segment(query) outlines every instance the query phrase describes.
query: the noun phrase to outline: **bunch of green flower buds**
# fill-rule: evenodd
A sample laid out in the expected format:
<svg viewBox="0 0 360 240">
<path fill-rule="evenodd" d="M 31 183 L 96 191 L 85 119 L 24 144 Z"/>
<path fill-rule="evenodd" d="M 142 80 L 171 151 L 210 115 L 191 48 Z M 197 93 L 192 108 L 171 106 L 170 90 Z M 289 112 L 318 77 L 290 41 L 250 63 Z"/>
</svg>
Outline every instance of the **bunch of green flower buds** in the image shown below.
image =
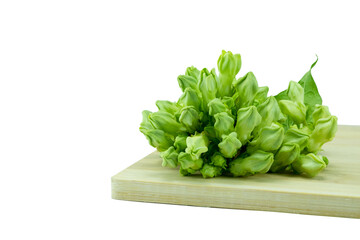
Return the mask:
<svg viewBox="0 0 360 240">
<path fill-rule="evenodd" d="M 280 172 L 299 174 L 310 177 L 314 177 L 328 165 L 328 158 L 319 154 L 324 143 L 331 141 L 334 137 L 337 129 L 337 117 L 331 115 L 328 108 L 322 105 L 322 101 L 315 83 L 311 74 L 311 70 L 315 65 L 317 60 L 299 82 L 290 81 L 288 89 L 275 96 L 268 96 L 268 86 L 259 87 L 254 74 L 250 71 L 242 77 L 236 78 L 241 66 L 241 55 L 223 51 L 217 62 L 218 76 L 213 68 L 210 72 L 206 67 L 200 71 L 193 66 L 186 69 L 185 75 L 178 76 L 178 83 L 183 93 L 177 102 L 163 101 L 156 101 L 158 112 L 143 111 L 143 120 L 140 126 L 140 130 L 146 137 L 151 145 L 158 150 L 163 161 L 161 165 L 173 168 L 179 167 L 181 175 L 188 175 L 201 173 L 204 178 L 214 177 L 222 175 L 235 176 L 247 176 L 259 173 Z"/>
</svg>

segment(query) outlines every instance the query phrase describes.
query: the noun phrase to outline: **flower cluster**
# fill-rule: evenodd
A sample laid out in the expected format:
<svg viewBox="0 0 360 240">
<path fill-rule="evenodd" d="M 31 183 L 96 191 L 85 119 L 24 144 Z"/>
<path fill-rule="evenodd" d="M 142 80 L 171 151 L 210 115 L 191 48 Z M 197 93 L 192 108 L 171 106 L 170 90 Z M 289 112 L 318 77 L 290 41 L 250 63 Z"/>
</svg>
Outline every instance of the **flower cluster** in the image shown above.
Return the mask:
<svg viewBox="0 0 360 240">
<path fill-rule="evenodd" d="M 185 74 L 178 77 L 178 83 L 183 93 L 177 102 L 163 101 L 156 102 L 159 112 L 143 111 L 143 120 L 140 126 L 140 130 L 146 137 L 151 145 L 158 150 L 163 161 L 162 165 L 173 168 L 180 166 L 180 174 L 187 175 L 201 173 L 204 178 L 214 177 L 222 175 L 237 176 L 247 176 L 259 173 L 274 172 L 285 172 L 314 177 L 328 165 L 328 158 L 319 154 L 323 144 L 333 139 L 337 129 L 337 117 L 330 114 L 328 107 L 322 105 L 322 101 L 315 83 L 311 74 L 311 70 L 315 63 L 299 82 L 290 81 L 288 89 L 275 96 L 268 96 L 269 88 L 265 86 L 259 87 L 254 74 L 250 71 L 242 77 L 236 78 L 241 66 L 241 55 L 223 51 L 217 62 L 219 74 L 216 74 L 215 69 L 209 70 L 205 68 L 200 71 L 194 67 L 187 68 Z"/>
</svg>

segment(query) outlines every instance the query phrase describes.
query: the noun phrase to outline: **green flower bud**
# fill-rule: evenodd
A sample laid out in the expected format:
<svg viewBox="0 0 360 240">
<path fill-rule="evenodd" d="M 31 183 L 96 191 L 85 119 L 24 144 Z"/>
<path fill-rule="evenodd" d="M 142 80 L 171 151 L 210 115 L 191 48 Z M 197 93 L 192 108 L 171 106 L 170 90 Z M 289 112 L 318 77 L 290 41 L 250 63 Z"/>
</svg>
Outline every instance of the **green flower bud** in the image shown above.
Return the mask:
<svg viewBox="0 0 360 240">
<path fill-rule="evenodd" d="M 211 100 L 208 105 L 209 111 L 209 115 L 212 116 L 213 116 L 218 113 L 225 112 L 230 113 L 230 111 L 228 107 L 218 98 L 214 98 L 216 99 Z"/>
<path fill-rule="evenodd" d="M 173 115 L 179 111 L 180 109 L 178 105 L 174 102 L 172 102 L 164 100 L 160 100 L 156 101 L 156 106 L 158 107 L 159 111 L 164 111 L 169 113 Z"/>
<path fill-rule="evenodd" d="M 297 144 L 299 147 L 301 152 L 308 144 L 309 138 L 309 135 L 305 132 L 303 130 L 299 130 L 296 126 L 296 125 L 291 127 L 286 131 L 284 139 L 284 144 Z"/>
<path fill-rule="evenodd" d="M 227 96 L 231 96 L 232 94 L 232 83 L 237 74 L 240 70 L 241 66 L 241 58 L 240 54 L 234 54 L 234 55 L 229 51 L 227 52 L 223 50 L 222 53 L 219 58 L 217 64 L 219 72 L 219 84 L 220 82 L 219 91 L 219 96 L 222 97 Z"/>
<path fill-rule="evenodd" d="M 308 135 L 309 137 L 311 135 L 312 131 L 312 129 L 308 126 L 310 125 L 306 126 L 302 126 L 300 129 L 303 133 Z M 297 127 L 296 128 L 297 130 Z"/>
<path fill-rule="evenodd" d="M 304 90 L 302 86 L 298 83 L 294 81 L 290 81 L 289 84 L 287 91 L 287 94 L 291 101 L 292 100 L 294 102 L 304 103 Z"/>
<path fill-rule="evenodd" d="M 181 111 L 181 114 L 179 118 L 179 122 L 185 126 L 188 132 L 192 133 L 196 131 L 199 128 L 200 124 L 200 116 L 198 111 L 192 106 L 186 106 L 188 107 L 184 107 Z"/>
<path fill-rule="evenodd" d="M 274 158 L 274 162 L 271 167 L 271 172 L 276 172 L 284 169 L 300 156 L 300 147 L 296 144 L 284 144 L 275 155 Z"/>
<path fill-rule="evenodd" d="M 142 113 L 142 121 L 140 125 L 140 129 L 141 133 L 143 129 L 154 129 L 154 128 L 151 124 L 148 117 L 152 112 L 147 110 L 144 110 Z"/>
<path fill-rule="evenodd" d="M 254 100 L 254 105 L 256 105 L 256 106 L 264 102 L 267 98 L 267 96 L 269 89 L 267 86 L 262 86 L 264 87 L 259 87 L 255 95 Z"/>
<path fill-rule="evenodd" d="M 166 167 L 176 168 L 178 164 L 178 153 L 173 146 L 171 146 L 165 151 L 160 153 L 161 158 L 163 159 L 162 166 L 164 167 L 168 166 Z"/>
<path fill-rule="evenodd" d="M 216 98 L 217 90 L 217 83 L 215 78 L 213 74 L 208 72 L 208 70 L 207 69 L 203 69 L 201 72 L 200 76 L 200 80 L 198 83 L 198 88 L 202 95 L 203 105 L 204 103 L 204 108 L 207 109 L 207 106 L 210 101 L 215 98 Z"/>
<path fill-rule="evenodd" d="M 215 177 L 221 175 L 221 168 L 219 167 L 213 166 L 209 164 L 204 164 L 201 170 L 200 171 L 201 175 L 202 173 L 203 178 L 210 178 Z"/>
<path fill-rule="evenodd" d="M 200 72 L 199 78 L 200 77 L 199 79 L 204 78 L 207 76 L 208 76 L 213 73 L 206 68 L 203 68 Z"/>
<path fill-rule="evenodd" d="M 314 177 L 326 167 L 326 164 L 321 157 L 318 156 L 313 153 L 310 153 L 306 155 L 300 155 L 300 157 L 292 163 L 292 166 L 295 171 L 300 174 L 303 174 L 309 177 Z"/>
<path fill-rule="evenodd" d="M 186 142 L 186 138 L 189 136 L 185 135 L 177 135 L 175 139 L 174 146 L 177 152 L 181 152 L 185 151 L 186 147 L 187 147 Z"/>
<path fill-rule="evenodd" d="M 322 159 L 325 163 L 327 166 L 329 163 L 329 161 L 327 157 L 325 156 L 318 155 L 318 157 L 322 158 Z"/>
<path fill-rule="evenodd" d="M 235 89 L 238 93 L 238 98 L 240 108 L 241 107 L 246 107 L 252 104 L 255 96 L 258 90 L 258 83 L 253 73 L 252 72 L 248 72 L 245 76 L 242 77 L 235 81 L 234 81 L 233 85 Z"/>
<path fill-rule="evenodd" d="M 322 149 L 321 148 L 323 144 L 332 140 L 335 136 L 335 134 L 337 130 L 337 117 L 335 116 L 331 116 L 327 118 L 323 118 L 318 120 L 312 133 L 309 140 L 309 144 L 307 148 L 309 152 L 317 152 Z"/>
<path fill-rule="evenodd" d="M 182 91 L 184 92 L 186 88 L 197 89 L 197 87 L 198 79 L 192 76 L 183 75 L 179 75 L 177 79 L 178 81 L 178 83 Z"/>
<path fill-rule="evenodd" d="M 203 161 L 200 157 L 199 159 L 195 158 L 190 154 L 189 153 L 181 152 L 178 156 L 178 162 L 179 162 L 181 166 L 180 173 L 184 175 L 192 174 L 194 173 L 201 168 L 203 164 Z"/>
<path fill-rule="evenodd" d="M 234 99 L 232 97 L 228 97 L 226 96 L 221 99 L 221 100 L 227 107 L 229 109 L 235 108 L 235 106 Z"/>
<path fill-rule="evenodd" d="M 190 88 L 186 88 L 184 92 L 180 97 L 178 101 L 178 104 L 184 106 L 192 106 L 196 108 L 194 109 L 200 110 L 201 100 L 195 89 Z"/>
<path fill-rule="evenodd" d="M 233 98 L 231 97 L 230 97 L 224 96 L 226 97 L 222 97 L 221 101 L 224 103 L 229 110 L 230 115 L 235 116 L 236 114 L 237 109 Z"/>
<path fill-rule="evenodd" d="M 280 124 L 276 124 L 274 123 L 270 126 L 268 126 L 261 129 L 259 134 L 257 138 L 256 138 L 251 142 L 249 143 L 248 148 L 248 152 L 253 152 L 259 149 L 264 151 L 271 152 L 275 151 L 281 147 L 284 137 L 284 129 Z"/>
<path fill-rule="evenodd" d="M 222 74 L 235 76 L 240 70 L 241 66 L 241 58 L 240 54 L 235 54 L 233 55 L 231 51 L 226 52 L 224 49 L 219 57 L 217 64 L 219 72 Z"/>
<path fill-rule="evenodd" d="M 199 159 L 201 154 L 207 152 L 208 150 L 209 141 L 207 137 L 204 133 L 200 134 L 196 134 L 192 136 L 187 137 L 186 142 L 187 147 L 185 150 L 185 152 L 190 154 L 194 159 Z"/>
<path fill-rule="evenodd" d="M 213 138 L 217 138 L 217 134 L 215 129 L 214 126 L 207 126 L 204 128 L 204 132 L 208 138 L 213 139 Z"/>
<path fill-rule="evenodd" d="M 323 105 L 316 104 L 314 110 L 312 114 L 314 124 L 316 125 L 316 124 L 319 119 L 326 118 L 330 117 L 331 115 L 327 106 L 323 106 Z"/>
<path fill-rule="evenodd" d="M 175 117 L 169 113 L 160 111 L 158 112 L 150 113 L 148 116 L 150 122 L 153 126 L 154 128 L 162 130 L 167 133 L 172 135 L 176 135 L 182 132 L 186 132 L 186 128 L 176 121 Z"/>
<path fill-rule="evenodd" d="M 241 141 L 242 145 L 246 143 L 255 127 L 259 125 L 261 121 L 261 116 L 258 112 L 255 106 L 249 106 L 251 107 L 242 108 L 238 110 L 237 115 L 237 120 L 235 128 L 235 132 L 237 133 L 238 139 Z"/>
<path fill-rule="evenodd" d="M 219 79 L 217 75 L 216 70 L 215 68 L 212 68 L 210 72 L 211 75 L 215 78 L 217 86 L 219 86 Z M 217 94 L 218 96 L 218 93 Z"/>
<path fill-rule="evenodd" d="M 218 137 L 221 138 L 221 136 L 225 134 L 226 135 L 234 131 L 234 120 L 229 114 L 225 112 L 221 112 L 214 115 L 215 121 L 214 127 Z"/>
<path fill-rule="evenodd" d="M 236 132 L 233 132 L 228 135 L 223 135 L 222 140 L 218 145 L 220 151 L 223 156 L 227 158 L 231 158 L 234 157 L 242 145 L 240 141 L 237 139 L 237 135 Z"/>
<path fill-rule="evenodd" d="M 245 158 L 238 158 L 229 163 L 229 170 L 231 174 L 236 177 L 241 176 L 246 176 L 253 175 L 257 173 L 267 173 L 273 163 L 274 159 L 274 155 L 271 153 L 265 152 L 260 150 L 255 152 L 249 156 Z"/>
<path fill-rule="evenodd" d="M 211 164 L 214 166 L 219 167 L 223 169 L 225 169 L 227 165 L 226 159 L 218 152 L 216 152 L 211 156 L 210 161 L 211 159 Z"/>
<path fill-rule="evenodd" d="M 166 150 L 171 146 L 173 145 L 173 141 L 170 136 L 167 135 L 164 131 L 157 129 L 141 129 L 140 131 L 143 133 L 148 140 L 150 145 L 156 148 L 157 148 L 157 150 L 161 152 Z"/>
<path fill-rule="evenodd" d="M 299 124 L 304 122 L 306 118 L 306 107 L 303 103 L 291 101 L 289 100 L 280 100 L 279 103 L 280 108 L 283 113 L 291 117 L 293 121 Z"/>
<path fill-rule="evenodd" d="M 197 81 L 200 77 L 200 72 L 196 67 L 192 66 L 190 68 L 189 66 L 186 70 L 185 74 L 186 76 L 190 76 L 196 79 Z"/>
<path fill-rule="evenodd" d="M 257 105 L 257 110 L 260 115 L 261 115 L 262 119 L 261 123 L 258 127 L 258 129 L 262 128 L 264 126 L 268 126 L 275 122 L 279 121 L 283 116 L 280 110 L 277 100 L 273 96 L 269 96 L 263 103 L 258 106 Z"/>
</svg>

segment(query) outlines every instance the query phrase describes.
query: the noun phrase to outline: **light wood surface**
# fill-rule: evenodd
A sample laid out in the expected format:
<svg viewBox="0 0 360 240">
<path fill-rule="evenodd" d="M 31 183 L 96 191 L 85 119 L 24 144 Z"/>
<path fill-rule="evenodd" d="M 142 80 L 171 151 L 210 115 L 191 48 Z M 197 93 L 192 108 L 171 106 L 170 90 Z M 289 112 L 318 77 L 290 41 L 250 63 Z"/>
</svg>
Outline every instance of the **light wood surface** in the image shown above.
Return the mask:
<svg viewBox="0 0 360 240">
<path fill-rule="evenodd" d="M 203 179 L 200 175 L 183 177 L 179 174 L 178 169 L 165 168 L 160 165 L 162 161 L 158 152 L 152 153 L 116 175 L 112 177 L 112 199 L 175 204 L 211 207 L 272 211 L 293 213 L 360 218 L 360 126 L 340 126 L 334 140 L 324 146 L 325 154 L 330 162 L 326 169 L 314 178 L 307 178 L 299 176 L 276 174 L 269 174 L 257 175 L 245 178 L 220 177 L 209 179 Z"/>
</svg>

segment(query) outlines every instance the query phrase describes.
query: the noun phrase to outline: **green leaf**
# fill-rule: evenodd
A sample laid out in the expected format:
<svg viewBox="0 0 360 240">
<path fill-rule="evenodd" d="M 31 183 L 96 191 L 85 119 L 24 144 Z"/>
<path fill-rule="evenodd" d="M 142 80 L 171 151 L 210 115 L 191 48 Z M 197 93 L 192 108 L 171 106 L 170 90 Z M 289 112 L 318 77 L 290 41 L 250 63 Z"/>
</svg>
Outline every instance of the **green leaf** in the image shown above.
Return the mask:
<svg viewBox="0 0 360 240">
<path fill-rule="evenodd" d="M 311 73 L 312 68 L 315 66 L 318 60 L 318 56 L 316 60 L 313 64 L 312 64 L 309 71 L 305 73 L 305 74 L 298 83 L 303 87 L 304 91 L 304 102 L 307 107 L 308 107 L 307 112 L 307 121 L 312 122 L 312 115 L 311 115 L 314 110 L 316 104 L 322 105 L 322 99 L 318 91 L 318 89 L 314 80 Z M 275 97 L 277 101 L 284 100 L 290 100 L 289 96 L 288 95 L 288 89 L 281 92 L 277 95 Z"/>
<path fill-rule="evenodd" d="M 288 98 L 287 90 L 285 90 L 281 92 L 275 96 L 275 97 L 277 101 L 284 100 L 290 100 L 289 96 Z"/>
<path fill-rule="evenodd" d="M 318 91 L 318 89 L 314 80 L 311 73 L 312 68 L 315 66 L 318 60 L 318 56 L 316 60 L 313 64 L 312 63 L 310 70 L 306 73 L 305 74 L 299 82 L 299 83 L 304 89 L 304 102 L 307 107 L 308 105 L 307 114 L 307 121 L 312 122 L 312 114 L 314 110 L 316 104 L 322 105 L 322 99 Z"/>
</svg>

